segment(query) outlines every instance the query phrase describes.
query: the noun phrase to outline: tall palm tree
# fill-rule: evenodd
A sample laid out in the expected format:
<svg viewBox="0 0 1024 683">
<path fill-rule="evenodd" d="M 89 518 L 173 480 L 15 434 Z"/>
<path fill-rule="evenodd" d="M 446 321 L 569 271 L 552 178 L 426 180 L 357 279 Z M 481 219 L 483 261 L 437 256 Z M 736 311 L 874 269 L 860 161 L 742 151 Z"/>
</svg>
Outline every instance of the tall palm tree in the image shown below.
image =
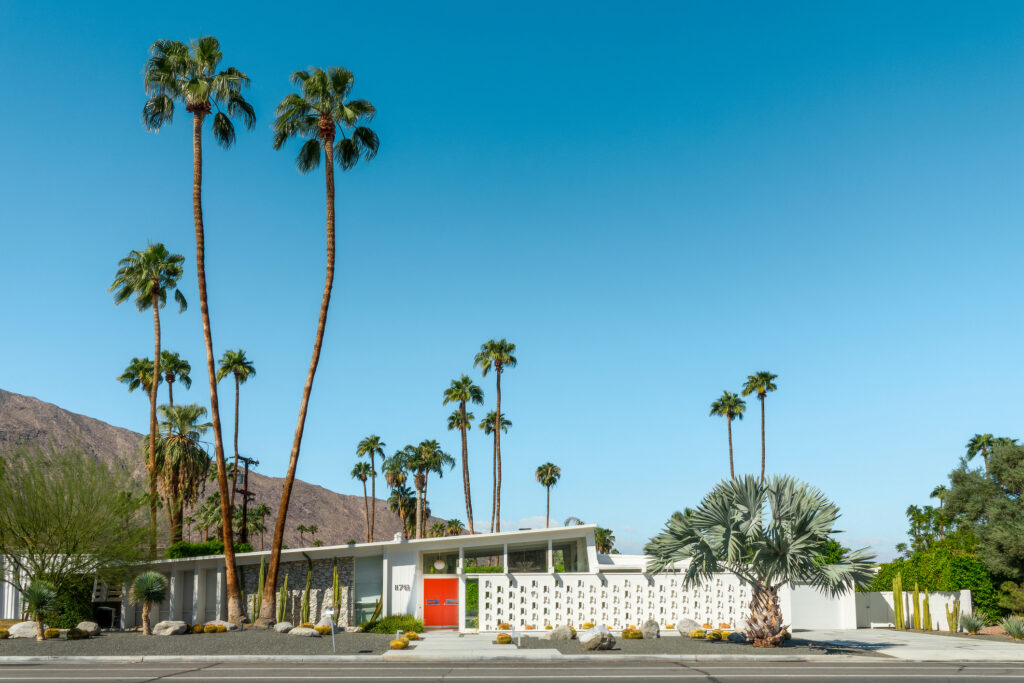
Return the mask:
<svg viewBox="0 0 1024 683">
<path fill-rule="evenodd" d="M 176 381 L 181 383 L 188 390 L 191 385 L 190 373 L 191 369 L 190 363 L 186 360 L 182 359 L 178 353 L 165 350 L 161 350 L 161 356 L 160 365 L 163 377 L 167 381 L 169 400 L 169 405 L 174 407 L 173 394 L 173 385 Z"/>
<path fill-rule="evenodd" d="M 417 493 L 416 528 L 416 538 L 424 538 L 426 516 L 425 511 L 425 505 L 429 473 L 436 473 L 439 477 L 443 475 L 444 468 L 452 469 L 455 464 L 454 459 L 440 448 L 440 444 L 435 440 L 424 440 L 417 446 L 407 446 L 405 451 L 408 455 L 407 466 L 414 474 L 414 483 Z"/>
<path fill-rule="evenodd" d="M 201 442 L 202 437 L 211 426 L 209 422 L 201 422 L 207 413 L 206 408 L 196 404 L 172 406 L 166 405 L 160 407 L 161 419 L 161 440 L 159 446 L 158 469 L 167 502 L 172 544 L 182 540 L 182 526 L 184 507 L 195 503 L 202 491 L 210 468 L 210 459 Z"/>
<path fill-rule="evenodd" d="M 474 361 L 474 367 L 480 367 L 485 378 L 492 368 L 496 378 L 496 408 L 495 412 L 498 416 L 496 423 L 500 425 L 504 424 L 501 420 L 501 377 L 505 367 L 515 367 L 517 363 L 515 343 L 509 342 L 505 339 L 497 340 L 492 339 L 481 345 L 481 349 L 476 355 Z M 494 430 L 490 431 L 494 437 L 492 510 L 491 531 L 500 531 L 501 454 L 500 443 L 500 430 Z"/>
<path fill-rule="evenodd" d="M 376 467 L 376 458 L 380 457 L 383 466 L 385 458 L 385 451 L 386 445 L 379 436 L 373 434 L 361 440 L 356 449 L 357 456 L 368 458 L 370 467 L 371 487 L 371 497 L 372 505 L 370 509 L 369 532 L 368 541 L 372 541 L 375 536 L 375 518 L 376 502 L 375 483 L 377 474 Z"/>
<path fill-rule="evenodd" d="M 466 530 L 460 519 L 455 518 L 445 521 L 445 536 L 457 536 L 462 534 Z"/>
<path fill-rule="evenodd" d="M 584 522 L 581 518 L 574 516 L 570 516 L 563 521 L 563 526 L 579 526 L 584 524 Z"/>
<path fill-rule="evenodd" d="M 129 255 L 121 260 L 110 291 L 114 293 L 114 303 L 118 305 L 133 298 L 139 312 L 152 308 L 154 329 L 154 349 L 153 376 L 160 378 L 161 337 L 159 309 L 166 304 L 168 294 L 172 291 L 181 313 L 187 308 L 186 299 L 176 286 L 182 275 L 183 256 L 171 253 L 160 243 L 149 245 L 145 251 L 132 250 Z M 150 399 L 149 472 L 150 518 L 150 555 L 156 557 L 157 494 L 156 457 L 157 422 L 157 388 L 160 381 L 154 381 L 149 386 Z"/>
<path fill-rule="evenodd" d="M 307 526 L 307 531 L 311 536 L 311 542 L 315 543 L 315 537 L 319 530 L 318 526 L 314 524 Z"/>
<path fill-rule="evenodd" d="M 391 487 L 391 493 L 388 499 L 389 508 L 391 512 L 398 515 L 401 523 L 402 534 L 403 538 L 408 538 L 408 521 L 409 515 L 415 514 L 416 506 L 414 491 L 403 483 Z"/>
<path fill-rule="evenodd" d="M 243 486 L 243 494 L 241 510 L 241 518 L 246 520 L 250 519 L 248 503 L 255 496 L 248 490 L 248 476 L 250 471 L 250 467 L 256 467 L 260 464 L 257 459 L 243 456 L 238 457 L 244 463 Z M 244 543 L 249 542 L 249 525 L 247 524 L 242 526 L 240 534 L 240 542 Z"/>
<path fill-rule="evenodd" d="M 184 517 L 184 522 L 187 528 L 187 542 L 191 543 L 191 530 L 192 526 L 196 523 L 196 518 L 191 515 Z"/>
<path fill-rule="evenodd" d="M 259 522 L 254 522 L 250 532 L 260 534 L 260 550 L 264 551 L 264 539 L 266 531 L 266 517 L 273 511 L 265 504 L 261 503 L 248 512 Z"/>
<path fill-rule="evenodd" d="M 775 391 L 777 387 L 774 382 L 778 376 L 766 371 L 761 371 L 748 376 L 741 393 L 743 397 L 756 393 L 761 405 L 761 435 L 762 447 L 761 470 L 761 482 L 765 480 L 765 400 L 767 393 Z"/>
<path fill-rule="evenodd" d="M 446 522 L 442 521 L 437 521 L 432 524 L 429 530 L 428 535 L 430 537 L 445 537 L 447 528 Z"/>
<path fill-rule="evenodd" d="M 304 534 L 308 532 L 308 528 L 305 524 L 301 524 L 296 526 L 296 530 L 300 536 L 300 544 L 304 546 L 305 543 L 304 538 Z"/>
<path fill-rule="evenodd" d="M 611 554 L 614 548 L 615 538 L 611 529 L 598 526 L 595 529 L 595 548 L 597 552 L 604 554 Z"/>
<path fill-rule="evenodd" d="M 195 513 L 197 520 L 197 529 L 204 531 L 204 541 L 210 540 L 210 529 L 216 529 L 215 535 L 218 539 L 223 538 L 222 513 L 221 497 L 219 492 L 214 492 L 204 500 L 204 502 L 196 509 Z"/>
<path fill-rule="evenodd" d="M 355 464 L 351 472 L 352 478 L 361 481 L 364 491 L 364 503 L 366 520 L 366 538 L 367 542 L 371 542 L 371 530 L 370 509 L 366 482 L 371 477 L 371 464 L 361 461 Z"/>
<path fill-rule="evenodd" d="M 216 143 L 227 150 L 237 140 L 232 118 L 240 117 L 246 128 L 251 129 L 255 122 L 254 110 L 241 93 L 242 88 L 249 85 L 249 76 L 233 67 L 217 71 L 223 56 L 217 38 L 205 35 L 187 45 L 179 41 L 159 40 L 153 43 L 144 70 L 144 86 L 148 97 L 143 109 L 143 121 L 148 130 L 155 131 L 172 122 L 176 102 L 183 103 L 187 112 L 192 114 L 192 147 L 193 169 L 192 199 L 196 249 L 196 269 L 210 393 L 210 411 L 213 430 L 218 485 L 222 501 L 229 502 L 209 307 L 205 265 L 205 231 L 202 206 L 202 134 L 204 121 L 213 113 L 211 128 Z M 222 505 L 221 510 L 221 533 L 225 542 L 225 576 L 229 622 L 241 623 L 244 612 L 234 555 L 231 505 Z"/>
<path fill-rule="evenodd" d="M 237 473 L 239 454 L 238 443 L 240 386 L 256 374 L 254 366 L 247 358 L 243 349 L 225 351 L 220 360 L 217 375 L 218 382 L 230 375 L 234 377 L 235 387 L 234 434 L 233 444 L 234 448 L 234 467 Z M 230 501 L 233 510 L 235 503 L 237 475 L 232 478 Z"/>
<path fill-rule="evenodd" d="M 116 380 L 126 385 L 130 393 L 141 388 L 148 396 L 151 392 L 153 375 L 153 362 L 148 358 L 133 358 L 123 372 Z"/>
<path fill-rule="evenodd" d="M 744 401 L 736 394 L 728 391 L 724 391 L 721 397 L 715 400 L 711 405 L 709 416 L 721 416 L 727 418 L 728 428 L 729 457 L 730 465 L 730 475 L 731 479 L 735 479 L 732 437 L 731 424 L 734 419 L 738 419 L 742 420 L 746 405 Z"/>
<path fill-rule="evenodd" d="M 469 376 L 462 374 L 459 379 L 452 380 L 450 385 L 443 393 L 443 405 L 450 403 L 458 403 L 458 409 L 448 417 L 448 430 L 459 429 L 461 436 L 463 482 L 468 524 L 470 534 L 474 534 L 474 526 L 472 510 L 470 480 L 468 462 L 468 452 L 467 433 L 473 419 L 473 414 L 467 411 L 467 402 L 483 404 L 483 393 L 479 386 L 475 385 Z"/>
<path fill-rule="evenodd" d="M 536 469 L 535 476 L 536 480 L 546 489 L 546 519 L 545 528 L 549 528 L 550 518 L 550 488 L 557 483 L 561 475 L 561 468 L 549 462 L 543 464 Z"/>
<path fill-rule="evenodd" d="M 338 164 L 343 171 L 353 169 L 360 159 L 370 161 L 377 153 L 379 142 L 376 132 L 361 123 L 372 119 L 376 110 L 369 101 L 348 99 L 355 79 L 353 73 L 341 67 L 331 67 L 326 70 L 315 68 L 308 71 L 297 71 L 292 74 L 292 83 L 300 88 L 301 92 L 289 94 L 277 107 L 274 125 L 274 149 L 280 149 L 290 137 L 307 138 L 297 155 L 296 166 L 301 173 L 308 173 L 319 166 L 322 153 L 325 161 L 326 209 L 326 274 L 312 356 L 301 398 L 298 421 L 294 437 L 273 539 L 260 616 L 256 623 L 265 626 L 272 624 L 276 615 L 276 583 L 288 507 L 295 476 L 309 400 L 321 350 L 333 283 L 335 262 L 335 198 L 334 163 Z"/>
</svg>

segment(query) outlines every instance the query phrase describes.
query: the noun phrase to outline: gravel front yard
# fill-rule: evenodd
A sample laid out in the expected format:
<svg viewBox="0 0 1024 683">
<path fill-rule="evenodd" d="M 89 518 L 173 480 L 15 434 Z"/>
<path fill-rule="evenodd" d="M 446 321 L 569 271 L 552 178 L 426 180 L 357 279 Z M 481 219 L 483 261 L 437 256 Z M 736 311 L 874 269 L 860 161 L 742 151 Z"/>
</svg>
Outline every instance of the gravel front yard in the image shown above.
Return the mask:
<svg viewBox="0 0 1024 683">
<path fill-rule="evenodd" d="M 613 650 L 584 651 L 578 641 L 553 641 L 541 638 L 527 637 L 522 638 L 522 649 L 556 649 L 563 654 L 609 654 L 646 655 L 650 654 L 713 655 L 767 655 L 790 656 L 833 654 L 866 654 L 863 650 L 833 646 L 802 640 L 795 638 L 780 648 L 755 648 L 751 645 L 725 642 L 712 642 L 684 637 L 667 637 L 655 639 L 624 640 L 616 635 L 616 643 Z"/>
<path fill-rule="evenodd" d="M 29 639 L 0 639 L 0 661 L 6 656 L 161 655 L 333 655 L 330 636 L 317 638 L 291 636 L 260 629 L 247 630 L 213 634 L 192 634 L 176 636 L 144 636 L 136 632 L 110 632 L 91 639 L 72 641 L 55 639 L 39 642 Z M 338 655 L 378 655 L 386 651 L 392 636 L 382 634 L 340 633 L 335 635 Z"/>
</svg>

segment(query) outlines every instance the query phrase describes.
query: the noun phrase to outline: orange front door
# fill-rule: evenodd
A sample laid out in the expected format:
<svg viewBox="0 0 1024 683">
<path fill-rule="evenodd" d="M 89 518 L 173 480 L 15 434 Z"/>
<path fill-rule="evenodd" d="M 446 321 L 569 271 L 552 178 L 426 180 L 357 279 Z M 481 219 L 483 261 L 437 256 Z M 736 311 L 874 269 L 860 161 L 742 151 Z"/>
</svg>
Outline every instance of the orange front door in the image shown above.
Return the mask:
<svg viewBox="0 0 1024 683">
<path fill-rule="evenodd" d="M 459 608 L 458 599 L 459 587 L 457 578 L 425 578 L 423 579 L 424 587 L 424 626 L 432 627 L 458 628 L 458 618 Z"/>
</svg>

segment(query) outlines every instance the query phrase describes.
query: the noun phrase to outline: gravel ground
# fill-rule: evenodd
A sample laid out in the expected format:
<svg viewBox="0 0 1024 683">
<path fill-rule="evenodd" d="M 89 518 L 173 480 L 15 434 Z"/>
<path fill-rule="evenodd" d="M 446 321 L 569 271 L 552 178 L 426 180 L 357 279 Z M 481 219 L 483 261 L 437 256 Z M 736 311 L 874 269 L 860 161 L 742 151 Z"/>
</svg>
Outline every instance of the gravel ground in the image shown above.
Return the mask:
<svg viewBox="0 0 1024 683">
<path fill-rule="evenodd" d="M 739 655 L 778 655 L 782 656 L 836 654 L 864 654 L 863 650 L 821 644 L 795 638 L 780 648 L 755 648 L 751 645 L 731 643 L 723 641 L 713 642 L 682 637 L 667 637 L 655 639 L 625 640 L 617 636 L 614 649 L 585 652 L 577 641 L 552 641 L 547 639 L 528 637 L 522 639 L 522 649 L 556 649 L 563 654 L 632 654 Z"/>
<path fill-rule="evenodd" d="M 71 641 L 54 639 L 40 642 L 30 639 L 0 639 L 0 661 L 6 656 L 163 655 L 333 655 L 330 636 L 317 638 L 296 637 L 260 629 L 248 630 L 214 634 L 192 634 L 177 636 L 144 636 L 136 632 L 110 632 L 85 640 Z M 335 636 L 338 655 L 378 655 L 387 650 L 391 636 L 382 634 L 340 633 Z"/>
</svg>

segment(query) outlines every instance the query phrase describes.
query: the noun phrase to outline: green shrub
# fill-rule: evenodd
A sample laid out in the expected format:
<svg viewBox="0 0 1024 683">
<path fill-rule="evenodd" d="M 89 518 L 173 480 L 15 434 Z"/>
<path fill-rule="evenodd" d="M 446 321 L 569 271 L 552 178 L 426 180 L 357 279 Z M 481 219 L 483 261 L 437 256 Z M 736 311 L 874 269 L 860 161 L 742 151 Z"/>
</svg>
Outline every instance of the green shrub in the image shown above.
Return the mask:
<svg viewBox="0 0 1024 683">
<path fill-rule="evenodd" d="M 6 639 L 9 638 L 9 631 L 6 629 L 0 629 L 0 640 Z"/>
<path fill-rule="evenodd" d="M 49 628 L 44 631 L 44 639 L 55 639 L 60 637 L 60 631 L 56 628 Z"/>
<path fill-rule="evenodd" d="M 76 626 L 83 621 L 93 621 L 92 591 L 93 577 L 77 577 L 63 585 L 61 590 L 57 591 L 52 611 L 47 614 L 46 622 L 54 628 L 63 629 L 68 629 Z"/>
<path fill-rule="evenodd" d="M 505 572 L 503 566 L 465 566 L 463 570 L 465 574 L 501 573 Z"/>
<path fill-rule="evenodd" d="M 182 540 L 170 546 L 167 550 L 167 559 L 175 559 L 212 555 L 220 555 L 224 553 L 224 545 L 223 541 L 217 540 L 205 541 L 207 542 L 191 543 Z M 235 543 L 234 548 L 236 553 L 253 552 L 253 548 L 250 543 Z"/>
<path fill-rule="evenodd" d="M 362 625 L 362 631 L 370 633 L 393 634 L 400 630 L 404 632 L 408 632 L 413 631 L 419 633 L 424 632 L 424 626 L 422 621 L 410 615 L 396 615 L 383 617 L 374 622 L 367 622 Z"/>
<path fill-rule="evenodd" d="M 960 618 L 960 626 L 967 632 L 972 635 L 976 635 L 978 631 L 986 626 L 986 622 L 984 618 L 976 614 L 963 614 Z"/>
<path fill-rule="evenodd" d="M 72 640 L 85 639 L 89 637 L 89 634 L 85 631 L 74 627 L 69 629 L 66 636 L 68 640 Z"/>
<path fill-rule="evenodd" d="M 1024 636 L 1024 618 L 1016 616 L 1010 616 L 1002 619 L 1000 625 L 1006 632 L 1010 636 L 1016 641 L 1020 641 Z"/>
<path fill-rule="evenodd" d="M 908 559 L 899 559 L 882 565 L 866 591 L 891 591 L 893 580 L 898 573 L 902 576 L 904 586 L 913 586 L 916 582 L 921 590 L 955 592 L 964 589 L 972 590 L 972 601 L 975 608 L 988 614 L 997 615 L 1003 612 L 999 603 L 999 594 L 993 582 L 991 573 L 981 561 L 967 554 L 940 546 L 927 551 L 916 552 Z"/>
</svg>

